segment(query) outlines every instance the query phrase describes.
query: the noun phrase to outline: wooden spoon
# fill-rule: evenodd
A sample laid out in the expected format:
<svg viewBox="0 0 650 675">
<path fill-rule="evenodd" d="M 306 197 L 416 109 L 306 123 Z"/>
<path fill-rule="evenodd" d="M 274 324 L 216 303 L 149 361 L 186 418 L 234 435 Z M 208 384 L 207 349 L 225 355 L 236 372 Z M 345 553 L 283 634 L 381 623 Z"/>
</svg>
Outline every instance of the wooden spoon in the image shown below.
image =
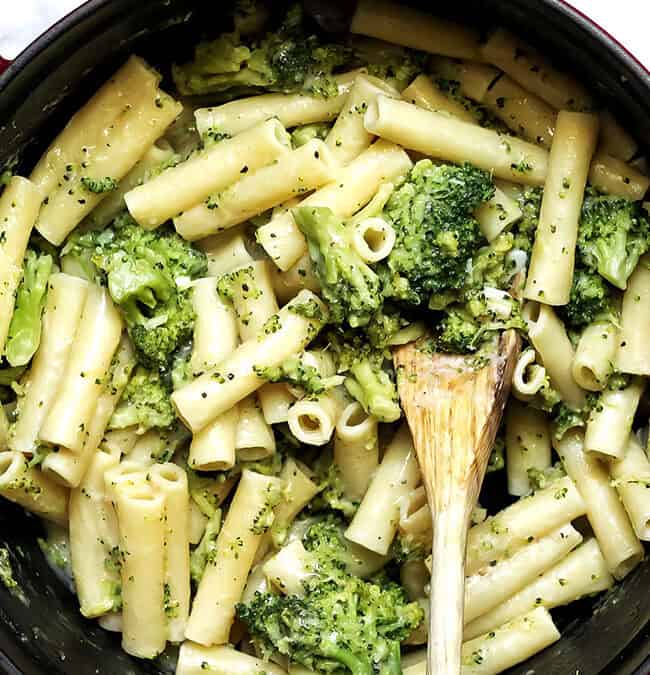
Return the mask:
<svg viewBox="0 0 650 675">
<path fill-rule="evenodd" d="M 433 353 L 423 348 L 423 340 L 396 348 L 393 355 L 397 373 L 399 394 L 413 438 L 432 514 L 433 524 L 432 565 L 428 651 L 428 675 L 459 675 L 461 668 L 461 648 L 463 629 L 464 591 L 464 568 L 467 536 L 470 514 L 476 503 L 510 387 L 512 375 L 520 345 L 519 336 L 513 331 L 506 331 L 499 338 L 494 351 L 485 364 L 477 365 L 475 357 Z"/>
</svg>

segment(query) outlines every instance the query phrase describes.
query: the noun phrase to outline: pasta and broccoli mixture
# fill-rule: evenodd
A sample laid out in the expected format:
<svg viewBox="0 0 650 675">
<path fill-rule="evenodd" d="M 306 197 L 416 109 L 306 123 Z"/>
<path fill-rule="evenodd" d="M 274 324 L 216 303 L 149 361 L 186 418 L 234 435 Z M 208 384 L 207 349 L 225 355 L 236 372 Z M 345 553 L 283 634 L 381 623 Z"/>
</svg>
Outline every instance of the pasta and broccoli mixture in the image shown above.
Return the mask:
<svg viewBox="0 0 650 675">
<path fill-rule="evenodd" d="M 189 61 L 174 64 L 164 92 L 160 73 L 133 55 L 69 121 L 27 177 L 4 172 L 0 208 L 0 494 L 44 519 L 53 537 L 68 536 L 71 569 L 82 615 L 119 634 L 126 653 L 150 660 L 179 644 L 177 675 L 425 674 L 432 519 L 408 427 L 400 406 L 390 348 L 418 339 L 421 349 L 473 355 L 478 369 L 502 330 L 516 329 L 525 341 L 512 381 L 512 394 L 487 470 L 503 472 L 510 505 L 495 513 L 488 502 L 474 510 L 467 548 L 462 675 L 493 675 L 525 660 L 561 637 L 548 610 L 608 589 L 640 563 L 650 532 L 650 482 L 644 389 L 650 370 L 650 222 L 646 165 L 633 138 L 575 81 L 504 29 L 484 33 L 381 0 L 360 0 L 348 36 L 335 41 L 297 4 L 280 14 L 250 2 L 237 4 L 228 32 L 198 45 Z"/>
</svg>

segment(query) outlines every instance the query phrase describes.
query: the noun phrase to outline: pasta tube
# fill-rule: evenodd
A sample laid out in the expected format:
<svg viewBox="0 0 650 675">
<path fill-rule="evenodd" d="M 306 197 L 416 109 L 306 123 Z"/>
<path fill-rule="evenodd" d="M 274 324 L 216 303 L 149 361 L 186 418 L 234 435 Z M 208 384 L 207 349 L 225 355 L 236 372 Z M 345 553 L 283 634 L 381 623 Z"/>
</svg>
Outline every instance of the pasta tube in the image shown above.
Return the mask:
<svg viewBox="0 0 650 675">
<path fill-rule="evenodd" d="M 417 484 L 420 478 L 420 474 L 409 429 L 406 425 L 402 425 L 387 448 L 380 464 L 371 481 L 358 509 L 345 533 L 346 538 L 378 554 L 385 555 L 388 551 L 397 530 L 399 519 L 400 502 Z"/>
<path fill-rule="evenodd" d="M 358 402 L 353 402 L 344 408 L 337 422 L 334 446 L 334 462 L 339 468 L 346 496 L 356 501 L 360 501 L 365 494 L 372 477 L 379 463 L 378 440 L 378 424 L 377 419 L 366 413 Z"/>
<path fill-rule="evenodd" d="M 11 263 L 21 268 L 30 235 L 37 218 L 42 197 L 36 185 L 29 180 L 19 176 L 13 176 L 0 197 L 0 247 Z"/>
<path fill-rule="evenodd" d="M 176 229 L 185 239 L 194 240 L 229 228 L 284 202 L 294 196 L 299 195 L 332 181 L 335 177 L 336 164 L 328 148 L 322 141 L 315 139 L 293 151 L 279 156 L 276 161 L 242 178 L 220 194 L 210 197 L 206 203 L 199 204 L 173 219 Z"/>
<path fill-rule="evenodd" d="M 490 242 L 497 238 L 502 232 L 507 230 L 511 224 L 522 218 L 522 212 L 516 201 L 497 186 L 493 197 L 489 200 L 485 202 L 476 210 L 474 214 L 486 239 Z"/>
<path fill-rule="evenodd" d="M 303 289 L 307 289 L 316 293 L 321 290 L 320 283 L 316 275 L 309 253 L 306 250 L 296 263 L 287 270 L 283 271 L 276 267 L 271 271 L 273 287 L 278 300 L 282 304 L 287 302 Z M 302 236 L 302 235 L 296 227 L 296 232 Z M 304 236 L 302 241 L 306 247 Z"/>
<path fill-rule="evenodd" d="M 599 151 L 592 161 L 589 176 L 589 183 L 604 193 L 636 201 L 643 199 L 650 186 L 650 179 L 630 165 L 617 158 L 608 155 Z"/>
<path fill-rule="evenodd" d="M 18 504 L 27 510 L 36 514 L 59 525 L 65 526 L 68 521 L 68 490 L 62 486 L 55 483 L 36 468 L 28 468 L 28 461 L 22 453 L 17 451 L 0 452 L 0 496 Z"/>
<path fill-rule="evenodd" d="M 93 415 L 114 354 L 117 348 L 122 332 L 122 320 L 106 290 L 91 285 L 89 290 L 65 372 L 55 400 L 39 432 L 39 437 L 42 441 L 67 448 L 79 454 L 88 440 Z"/>
<path fill-rule="evenodd" d="M 384 96 L 378 96 L 375 102 L 370 105 L 364 119 L 367 130 L 385 139 L 430 156 L 458 163 L 466 161 L 467 157 L 472 157 L 473 164 L 504 179 L 529 185 L 541 185 L 545 183 L 548 167 L 548 154 L 544 149 L 517 138 L 505 137 L 492 130 L 452 118 L 442 113 L 426 111 L 406 102 L 391 99 Z"/>
<path fill-rule="evenodd" d="M 126 207 L 124 196 L 131 190 L 153 178 L 167 166 L 178 158 L 170 144 L 163 139 L 159 139 L 155 144 L 150 147 L 127 175 L 120 181 L 115 190 L 109 193 L 93 210 L 85 220 L 94 228 L 104 228 Z"/>
<path fill-rule="evenodd" d="M 465 642 L 462 647 L 462 675 L 496 675 L 527 659 L 560 639 L 560 634 L 555 626 L 548 610 L 542 607 L 538 607 L 489 633 Z"/>
<path fill-rule="evenodd" d="M 586 453 L 596 453 L 607 458 L 621 459 L 624 455 L 635 414 L 645 386 L 644 380 L 639 377 L 633 377 L 629 385 L 621 389 L 605 389 L 601 394 L 596 405 L 591 409 L 586 427 L 584 448 Z"/>
<path fill-rule="evenodd" d="M 188 463 L 191 468 L 203 471 L 224 471 L 233 467 L 236 460 L 236 440 L 239 421 L 239 407 L 235 405 L 217 417 L 200 430 L 194 432 L 189 450 Z"/>
<path fill-rule="evenodd" d="M 600 151 L 611 156 L 627 162 L 631 160 L 637 154 L 639 147 L 635 140 L 617 121 L 609 111 L 600 112 L 601 127 L 600 140 Z"/>
<path fill-rule="evenodd" d="M 22 382 L 23 392 L 18 398 L 17 419 L 11 430 L 9 445 L 11 449 L 30 454 L 36 450 L 38 434 L 43 423 L 55 398 L 65 371 L 90 286 L 86 281 L 66 274 L 53 274 L 48 281 L 49 287 L 42 323 L 41 340 L 30 369 Z"/>
<path fill-rule="evenodd" d="M 303 94 L 267 94 L 240 99 L 216 107 L 200 108 L 195 111 L 196 128 L 202 137 L 212 131 L 234 136 L 259 123 L 276 117 L 282 125 L 287 128 L 335 119 L 344 105 L 350 90 L 358 75 L 366 71 L 356 70 L 335 77 L 338 85 L 338 96 L 320 97 Z"/>
<path fill-rule="evenodd" d="M 650 540 L 650 496 L 649 492 L 650 478 L 650 461 L 633 433 L 629 437 L 625 453 L 621 459 L 609 463 L 609 469 L 619 495 L 632 524 L 638 538 L 644 541 Z"/>
<path fill-rule="evenodd" d="M 444 112 L 464 121 L 471 123 L 475 123 L 475 117 L 459 102 L 447 96 L 433 84 L 430 78 L 426 74 L 421 74 L 415 78 L 407 88 L 402 93 L 402 99 L 426 110 L 437 112 Z"/>
<path fill-rule="evenodd" d="M 229 646 L 205 647 L 186 640 L 181 646 L 175 675 L 205 675 L 206 670 L 214 675 L 251 675 L 251 673 L 263 673 L 267 675 L 286 675 L 286 671 L 275 664 L 257 658 L 248 654 L 243 653 Z"/>
<path fill-rule="evenodd" d="M 189 492 L 186 472 L 174 463 L 154 464 L 148 472 L 152 487 L 163 497 L 165 502 L 164 517 L 165 530 L 164 535 L 165 570 L 164 593 L 164 608 L 167 620 L 167 640 L 177 643 L 183 641 L 189 613 L 190 599 L 190 562 L 189 539 Z"/>
<path fill-rule="evenodd" d="M 567 334 L 564 326 L 551 307 L 545 304 L 527 303 L 523 313 L 527 324 L 530 340 L 538 353 L 554 388 L 559 392 L 563 400 L 570 406 L 576 409 L 581 409 L 585 403 L 585 393 L 575 382 L 570 371 L 567 366 L 573 361 L 574 355 L 573 348 Z"/>
<path fill-rule="evenodd" d="M 226 231 L 199 241 L 197 245 L 206 253 L 208 264 L 208 276 L 219 277 L 245 264 L 251 263 L 253 259 L 248 251 L 242 228 L 235 227 Z"/>
<path fill-rule="evenodd" d="M 293 595 L 302 595 L 304 591 L 304 583 L 312 574 L 310 563 L 310 555 L 298 538 L 282 548 L 272 557 L 264 563 L 263 570 L 269 582 L 283 593 Z"/>
<path fill-rule="evenodd" d="M 139 224 L 148 229 L 155 228 L 170 218 L 174 218 L 207 199 L 211 194 L 221 191 L 238 180 L 244 172 L 256 170 L 270 163 L 290 150 L 290 138 L 279 120 L 272 119 L 255 126 L 235 138 L 217 143 L 193 155 L 185 161 L 163 172 L 148 182 L 133 189 L 125 194 L 125 201 L 132 216 Z"/>
<path fill-rule="evenodd" d="M 140 658 L 153 658 L 165 649 L 167 637 L 167 629 L 164 602 L 165 570 L 165 497 L 156 491 L 144 480 L 134 481 L 122 480 L 113 486 L 113 497 L 117 512 L 120 537 L 122 600 L 122 647 L 127 653 Z"/>
<path fill-rule="evenodd" d="M 352 236 L 352 246 L 361 258 L 368 263 L 374 263 L 388 257 L 394 246 L 396 239 L 396 234 L 394 228 L 381 217 L 365 218 L 354 225 Z"/>
<path fill-rule="evenodd" d="M 528 401 L 534 397 L 546 383 L 546 369 L 541 365 L 537 363 L 537 355 L 534 349 L 528 348 L 521 353 L 518 359 L 513 373 L 512 384 L 513 395 L 518 399 L 522 401 Z"/>
<path fill-rule="evenodd" d="M 190 365 L 192 373 L 201 373 L 215 367 L 235 350 L 238 343 L 238 334 L 236 318 L 232 305 L 221 298 L 217 291 L 215 278 L 207 277 L 194 282 L 192 289 L 192 302 L 196 317 L 193 335 L 193 345 Z"/>
<path fill-rule="evenodd" d="M 321 446 L 329 442 L 333 434 L 339 411 L 339 405 L 335 394 L 327 392 L 316 398 L 304 398 L 295 402 L 288 410 L 288 425 L 292 433 L 299 441 L 308 445 Z"/>
<path fill-rule="evenodd" d="M 555 132 L 557 114 L 556 110 L 542 99 L 529 92 L 505 74 L 497 80 L 486 92 L 484 97 L 480 100 L 494 115 L 500 119 L 513 131 L 527 140 L 547 148 L 551 147 Z"/>
<path fill-rule="evenodd" d="M 325 139 L 325 143 L 329 148 L 335 161 L 343 166 L 349 163 L 371 144 L 373 136 L 366 131 L 363 122 L 363 116 L 369 104 L 380 94 L 398 98 L 400 93 L 385 82 L 378 78 L 366 75 L 359 75 L 356 79 L 342 109 L 333 126 Z"/>
<path fill-rule="evenodd" d="M 100 450 L 94 453 L 87 472 L 78 488 L 71 491 L 69 505 L 69 529 L 72 569 L 81 612 L 87 618 L 97 617 L 112 611 L 118 606 L 120 577 L 119 572 L 119 536 L 116 516 L 105 491 L 104 474 L 119 464 L 119 452 Z"/>
<path fill-rule="evenodd" d="M 88 431 L 88 435 L 81 452 L 78 454 L 66 448 L 60 448 L 55 452 L 48 453 L 42 464 L 42 470 L 58 482 L 71 488 L 78 486 L 86 472 L 93 457 L 103 439 L 108 424 L 126 386 L 135 363 L 135 355 L 133 347 L 128 337 L 123 335 L 107 376 L 107 380 L 99 397 Z"/>
<path fill-rule="evenodd" d="M 338 171 L 333 182 L 327 185 L 300 202 L 300 206 L 320 206 L 330 208 L 334 213 L 342 218 L 350 217 L 372 199 L 381 183 L 393 180 L 408 172 L 413 163 L 403 149 L 391 143 L 379 141 L 372 145 L 347 166 Z M 306 241 L 296 224 L 291 213 L 287 212 L 275 217 L 267 224 L 257 230 L 257 240 L 278 267 L 284 271 L 292 267 L 307 251 Z"/>
<path fill-rule="evenodd" d="M 245 461 L 262 459 L 274 455 L 276 448 L 275 438 L 271 428 L 265 420 L 256 396 L 252 394 L 239 403 L 239 418 L 236 430 L 235 443 L 236 452 L 239 459 Z"/>
<path fill-rule="evenodd" d="M 538 576 L 561 560 L 582 541 L 582 535 L 569 524 L 568 524 L 522 547 L 508 558 L 467 578 L 465 584 L 465 599 L 464 620 L 466 624 L 489 611 L 535 580 Z"/>
<path fill-rule="evenodd" d="M 608 321 L 596 321 L 585 328 L 579 340 L 571 367 L 571 371 L 575 382 L 584 389 L 591 391 L 601 391 L 606 386 L 607 380 L 612 371 L 612 367 L 618 343 L 618 331 L 616 326 Z"/>
<path fill-rule="evenodd" d="M 593 594 L 611 587 L 614 581 L 608 569 L 596 540 L 592 537 L 543 574 L 502 603 L 465 626 L 464 639 L 469 640 L 488 632 L 509 621 L 539 606 L 549 609 L 568 604 L 584 596 Z"/>
<path fill-rule="evenodd" d="M 44 157 L 44 173 L 39 162 L 31 176 L 47 198 L 41 209 L 36 226 L 39 232 L 51 243 L 59 245 L 76 226 L 132 168 L 181 111 L 182 106 L 158 88 L 160 76 L 134 56 L 121 70 L 133 73 L 133 86 L 120 90 L 116 84 L 125 75 L 121 71 L 115 76 L 109 106 L 120 104 L 120 111 L 112 121 L 98 128 L 91 122 L 91 131 L 81 130 L 79 122 L 97 110 L 97 94 L 87 105 L 90 109 L 87 113 L 83 110 L 74 117 L 62 134 L 66 139 L 57 138 Z M 65 155 L 71 156 L 63 167 L 59 166 L 60 158 Z M 53 166 L 49 166 L 50 158 L 56 155 Z M 110 91 L 111 81 L 106 85 Z"/>
<path fill-rule="evenodd" d="M 482 59 L 500 68 L 525 89 L 540 97 L 556 109 L 584 111 L 593 108 L 593 102 L 586 89 L 569 76 L 556 70 L 542 55 L 525 43 L 503 29 L 497 29 L 481 48 Z"/>
<path fill-rule="evenodd" d="M 495 68 L 486 64 L 469 61 L 459 61 L 442 57 L 432 58 L 432 66 L 436 75 L 445 79 L 458 83 L 458 91 L 462 96 L 482 102 L 486 96 L 491 85 L 499 76 L 499 71 Z"/>
<path fill-rule="evenodd" d="M 511 495 L 520 496 L 527 494 L 531 491 L 531 485 L 528 473 L 529 469 L 542 471 L 551 465 L 551 444 L 547 418 L 542 412 L 511 399 L 506 410 L 506 463 L 508 486 L 508 491 Z"/>
<path fill-rule="evenodd" d="M 310 318 L 297 313 L 296 309 L 309 303 L 325 312 L 317 297 L 305 289 L 276 314 L 277 319 L 254 338 L 242 344 L 220 365 L 218 370 L 206 373 L 172 394 L 172 401 L 178 413 L 192 431 L 201 429 L 214 419 L 260 387 L 264 381 L 255 371 L 255 367 L 270 367 L 279 365 L 291 355 L 301 351 L 316 335 L 324 323 L 321 318 Z"/>
<path fill-rule="evenodd" d="M 558 115 L 553 144 L 551 149 L 540 214 L 523 297 L 552 305 L 564 305 L 568 303 L 572 284 L 578 227 L 589 166 L 595 149 L 599 126 L 598 118 L 592 115 L 562 111 Z"/>
<path fill-rule="evenodd" d="M 471 527 L 468 535 L 466 565 L 466 574 L 471 575 L 487 565 L 512 553 L 530 541 L 531 537 L 538 538 L 586 513 L 586 504 L 571 478 L 567 476 L 554 481 L 550 486 L 535 493 L 531 496 L 520 499 L 480 524 Z"/>
<path fill-rule="evenodd" d="M 240 599 L 262 535 L 272 524 L 274 516 L 273 507 L 277 502 L 283 484 L 279 479 L 244 470 L 226 518 L 217 540 L 217 553 L 213 562 L 206 567 L 194 600 L 186 633 L 186 638 L 207 646 L 227 643 L 235 614 L 235 605 Z M 222 583 L 224 579 L 228 580 L 227 584 Z"/>
<path fill-rule="evenodd" d="M 642 257 L 633 273 L 628 281 L 627 289 L 623 296 L 618 346 L 614 362 L 615 367 L 619 372 L 650 376 L 650 343 L 647 338 L 650 327 L 650 256 L 646 255 Z"/>
<path fill-rule="evenodd" d="M 459 58 L 477 58 L 479 53 L 480 37 L 477 31 L 467 27 L 385 0 L 361 0 L 352 19 L 350 29 L 352 33 L 364 35 L 427 52 Z"/>
<path fill-rule="evenodd" d="M 617 579 L 622 579 L 640 562 L 644 554 L 643 549 L 636 536 L 615 489 L 610 483 L 607 471 L 597 458 L 584 452 L 582 432 L 570 431 L 556 444 L 556 449 L 569 476 L 573 479 L 585 502 L 587 516 L 611 573 Z"/>
</svg>

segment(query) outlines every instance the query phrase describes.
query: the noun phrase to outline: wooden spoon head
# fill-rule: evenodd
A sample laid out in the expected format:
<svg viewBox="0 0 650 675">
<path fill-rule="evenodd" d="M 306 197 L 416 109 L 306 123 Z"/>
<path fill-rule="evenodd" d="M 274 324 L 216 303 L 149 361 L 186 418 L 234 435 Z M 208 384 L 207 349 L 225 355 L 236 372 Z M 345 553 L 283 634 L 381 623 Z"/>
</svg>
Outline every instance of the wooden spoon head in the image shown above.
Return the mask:
<svg viewBox="0 0 650 675">
<path fill-rule="evenodd" d="M 401 402 L 410 428 L 432 509 L 440 508 L 449 503 L 450 491 L 461 491 L 467 494 L 468 512 L 473 507 L 479 492 L 510 388 L 512 374 L 520 347 L 520 339 L 514 331 L 505 331 L 495 345 L 494 353 L 479 365 L 475 357 L 435 353 L 425 350 L 423 340 L 396 348 L 393 353 Z"/>
</svg>

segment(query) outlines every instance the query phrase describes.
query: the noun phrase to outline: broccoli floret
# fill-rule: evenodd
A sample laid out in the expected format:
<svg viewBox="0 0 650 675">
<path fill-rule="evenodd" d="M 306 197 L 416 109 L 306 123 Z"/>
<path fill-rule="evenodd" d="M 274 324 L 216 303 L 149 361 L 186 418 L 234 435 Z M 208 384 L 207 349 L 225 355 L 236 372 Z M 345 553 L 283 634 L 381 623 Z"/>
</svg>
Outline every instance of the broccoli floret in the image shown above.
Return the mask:
<svg viewBox="0 0 650 675">
<path fill-rule="evenodd" d="M 323 123 L 315 123 L 311 124 L 300 126 L 295 129 L 291 132 L 291 139 L 293 148 L 300 148 L 311 140 L 316 139 L 324 140 L 329 132 L 331 126 Z"/>
<path fill-rule="evenodd" d="M 110 177 L 106 177 L 99 179 L 83 176 L 80 180 L 83 187 L 89 192 L 98 194 L 110 192 L 116 190 L 118 186 L 118 181 L 115 179 Z"/>
<path fill-rule="evenodd" d="M 66 266 L 75 266 L 90 280 L 107 285 L 110 294 L 124 316 L 129 334 L 136 348 L 140 362 L 147 368 L 167 369 L 173 351 L 191 337 L 194 315 L 188 287 L 191 280 L 203 275 L 207 270 L 207 260 L 203 253 L 184 240 L 167 225 L 153 231 L 144 230 L 127 215 L 115 219 L 113 226 L 103 230 L 75 233 L 69 239 L 63 251 Z"/>
<path fill-rule="evenodd" d="M 386 204 L 383 216 L 394 226 L 397 236 L 396 243 L 389 256 L 384 271 L 385 295 L 418 305 L 428 302 L 432 294 L 459 291 L 466 282 L 468 261 L 484 241 L 477 221 L 472 214 L 479 205 L 493 196 L 494 190 L 489 174 L 466 164 L 462 166 L 435 165 L 429 160 L 422 160 L 417 163 L 403 183 L 396 188 Z"/>
<path fill-rule="evenodd" d="M 345 551 L 337 523 L 325 520 L 310 527 L 303 540 L 310 555 L 310 574 L 304 582 L 304 595 L 280 595 L 258 592 L 251 601 L 237 605 L 237 615 L 243 620 L 255 642 L 266 656 L 276 652 L 289 656 L 292 660 L 318 672 L 329 673 L 350 672 L 354 675 L 397 675 L 401 672 L 400 645 L 423 620 L 424 614 L 418 603 L 409 603 L 404 588 L 387 580 L 364 581 L 346 571 Z"/>
<path fill-rule="evenodd" d="M 530 253 L 532 249 L 540 214 L 543 191 L 541 188 L 527 187 L 517 194 L 516 200 L 522 212 L 522 216 L 513 226 L 511 230 L 514 236 L 514 248 L 522 250 Z"/>
<path fill-rule="evenodd" d="M 615 308 L 613 295 L 611 286 L 596 272 L 581 267 L 577 267 L 574 274 L 569 303 L 558 310 L 567 326 L 578 329 L 591 323 L 598 319 L 617 321 L 617 312 Z"/>
<path fill-rule="evenodd" d="M 23 276 L 17 292 L 15 307 L 9 328 L 5 351 L 6 358 L 10 365 L 14 367 L 26 365 L 35 353 L 39 346 L 41 334 L 41 317 L 46 299 L 49 278 L 52 271 L 53 263 L 52 257 L 48 255 L 40 255 L 29 249 L 25 254 Z"/>
<path fill-rule="evenodd" d="M 391 545 L 390 556 L 397 564 L 401 565 L 407 562 L 416 561 L 425 559 L 430 551 L 431 545 L 431 541 L 426 542 L 414 535 L 398 532 L 395 537 Z"/>
<path fill-rule="evenodd" d="M 139 433 L 154 428 L 169 428 L 175 420 L 175 413 L 170 399 L 171 391 L 157 372 L 150 372 L 139 366 L 135 371 L 125 389 L 108 425 L 108 429 L 121 429 L 137 425 Z"/>
<path fill-rule="evenodd" d="M 330 345 L 337 359 L 337 372 L 347 374 L 344 384 L 350 395 L 360 403 L 365 411 L 383 422 L 393 422 L 400 418 L 401 412 L 392 366 L 387 359 L 390 355 L 385 348 L 374 347 L 363 335 L 349 331 L 330 331 L 327 336 Z M 383 367 L 388 362 L 388 368 Z"/>
<path fill-rule="evenodd" d="M 489 460 L 488 459 L 487 472 L 489 473 L 503 469 L 505 466 L 505 442 L 503 436 L 498 436 L 495 440 L 494 445 Z"/>
<path fill-rule="evenodd" d="M 578 234 L 577 250 L 580 258 L 586 266 L 596 271 L 614 286 L 623 290 L 639 259 L 648 249 L 650 238 L 650 220 L 639 203 L 616 197 L 589 194 L 584 201 Z"/>
<path fill-rule="evenodd" d="M 317 396 L 334 386 L 340 384 L 340 378 L 336 376 L 324 377 L 316 367 L 305 363 L 300 356 L 293 356 L 277 367 L 263 367 L 253 366 L 256 374 L 270 382 L 285 382 L 293 386 L 300 387 L 310 396 Z"/>
<path fill-rule="evenodd" d="M 217 552 L 217 547 L 216 542 L 221 528 L 222 518 L 221 509 L 216 509 L 210 518 L 207 523 L 202 537 L 197 547 L 192 551 L 190 559 L 190 572 L 192 580 L 198 585 L 203 575 L 206 565 L 213 562 L 216 558 Z"/>
<path fill-rule="evenodd" d="M 533 490 L 539 490 L 544 489 L 550 485 L 554 481 L 566 475 L 562 464 L 558 462 L 551 466 L 543 470 L 536 469 L 531 467 L 527 469 L 527 474 Z"/>
<path fill-rule="evenodd" d="M 310 257 L 314 263 L 316 272 L 322 289 L 322 296 L 329 306 L 331 322 L 340 324 L 346 321 L 353 327 L 364 326 L 381 306 L 382 301 L 379 277 L 360 257 L 350 245 L 348 233 L 343 223 L 330 209 L 321 207 L 301 207 L 293 210 L 296 222 L 308 241 Z"/>
<path fill-rule="evenodd" d="M 557 441 L 561 441 L 565 434 L 571 429 L 578 427 L 584 427 L 586 423 L 585 420 L 584 412 L 576 410 L 570 407 L 563 402 L 560 402 L 553 411 L 553 436 Z"/>
<path fill-rule="evenodd" d="M 339 89 L 331 76 L 334 70 L 350 61 L 351 52 L 348 48 L 339 44 L 324 44 L 319 37 L 310 33 L 305 23 L 302 7 L 297 3 L 290 8 L 283 22 L 276 31 L 268 32 L 258 40 L 245 41 L 239 32 L 225 33 L 215 40 L 198 44 L 195 50 L 194 60 L 182 66 L 174 65 L 172 71 L 176 86 L 182 94 L 191 95 L 226 92 L 238 93 L 263 90 L 283 92 L 304 92 L 315 95 L 325 96 L 336 95 Z"/>
<path fill-rule="evenodd" d="M 328 452 L 320 457 L 315 467 L 319 493 L 310 503 L 309 508 L 314 512 L 329 510 L 341 513 L 349 520 L 353 517 L 360 503 L 346 497 L 339 467 L 330 461 L 331 457 Z"/>
</svg>

